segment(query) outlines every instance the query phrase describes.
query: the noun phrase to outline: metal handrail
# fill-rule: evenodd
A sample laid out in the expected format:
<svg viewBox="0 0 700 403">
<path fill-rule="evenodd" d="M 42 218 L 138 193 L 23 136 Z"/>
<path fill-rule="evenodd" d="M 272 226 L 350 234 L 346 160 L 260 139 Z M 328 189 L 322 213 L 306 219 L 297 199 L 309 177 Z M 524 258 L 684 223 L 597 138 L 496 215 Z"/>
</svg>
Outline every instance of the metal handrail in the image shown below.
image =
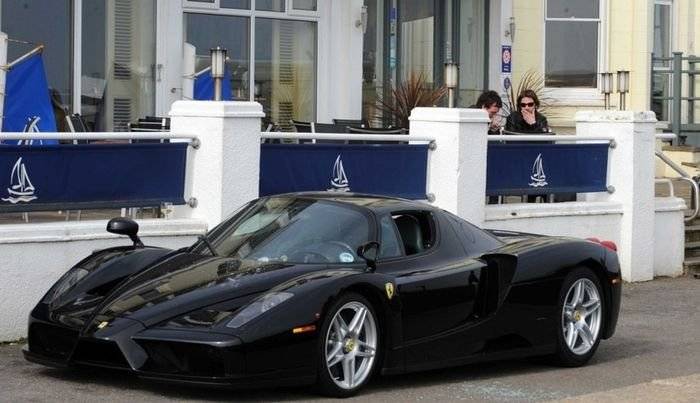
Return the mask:
<svg viewBox="0 0 700 403">
<path fill-rule="evenodd" d="M 433 142 L 436 138 L 433 136 L 421 136 L 405 134 L 392 134 L 388 135 L 374 134 L 333 133 L 316 133 L 278 132 L 261 132 L 262 139 L 292 139 L 311 140 L 315 139 L 320 140 L 335 140 L 382 141 L 414 141 Z"/>
<path fill-rule="evenodd" d="M 693 179 L 690 176 L 686 171 L 659 151 L 655 151 L 655 155 L 680 175 L 681 175 L 679 179 L 686 181 L 690 183 L 693 190 L 692 201 L 694 202 L 693 213 L 689 216 L 685 218 L 685 222 L 689 222 L 693 220 L 697 217 L 700 210 L 700 189 L 697 182 Z"/>
<path fill-rule="evenodd" d="M 149 140 L 158 140 L 162 139 L 175 140 L 179 140 L 189 143 L 193 148 L 198 148 L 200 144 L 199 137 L 195 135 L 179 134 L 175 134 L 171 132 L 44 132 L 38 133 L 16 132 L 0 132 L 0 141 L 7 140 L 35 140 L 39 139 L 56 140 Z"/>
</svg>

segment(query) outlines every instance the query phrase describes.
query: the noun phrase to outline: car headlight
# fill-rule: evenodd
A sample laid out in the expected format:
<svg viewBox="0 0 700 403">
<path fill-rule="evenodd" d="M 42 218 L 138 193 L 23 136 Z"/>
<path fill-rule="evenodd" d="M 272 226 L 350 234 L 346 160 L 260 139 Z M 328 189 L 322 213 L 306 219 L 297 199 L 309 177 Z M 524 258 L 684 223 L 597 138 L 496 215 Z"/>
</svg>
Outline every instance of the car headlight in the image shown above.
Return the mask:
<svg viewBox="0 0 700 403">
<path fill-rule="evenodd" d="M 240 311 L 236 315 L 226 326 L 230 328 L 237 328 L 243 325 L 292 297 L 294 294 L 287 292 L 270 292 L 255 300 Z"/>
</svg>

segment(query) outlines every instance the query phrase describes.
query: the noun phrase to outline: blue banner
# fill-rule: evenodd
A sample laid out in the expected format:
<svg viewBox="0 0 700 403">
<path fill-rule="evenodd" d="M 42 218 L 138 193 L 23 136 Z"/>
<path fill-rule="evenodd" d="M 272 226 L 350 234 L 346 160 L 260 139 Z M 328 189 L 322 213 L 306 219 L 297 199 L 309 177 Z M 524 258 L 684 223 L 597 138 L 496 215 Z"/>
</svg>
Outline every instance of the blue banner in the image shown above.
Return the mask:
<svg viewBox="0 0 700 403">
<path fill-rule="evenodd" d="M 41 54 L 38 53 L 12 67 L 7 73 L 2 128 L 3 132 L 26 132 L 30 133 L 51 132 L 56 132 L 57 128 L 49 94 L 48 86 Z M 58 144 L 58 140 L 42 140 L 39 138 L 30 140 L 12 140 L 2 142 L 6 144 L 44 145 Z"/>
<path fill-rule="evenodd" d="M 19 211 L 156 206 L 161 203 L 184 204 L 184 182 L 185 178 L 187 143 L 151 144 L 107 144 L 40 146 L 0 146 L 0 212 Z"/>
<path fill-rule="evenodd" d="M 214 81 L 211 75 L 211 71 L 210 69 L 203 73 L 197 76 L 194 81 L 194 100 L 214 100 Z M 231 75 L 229 68 L 226 65 L 224 72 L 224 77 L 222 80 L 222 100 L 232 100 Z"/>
<path fill-rule="evenodd" d="M 376 194 L 414 199 L 426 199 L 426 182 L 428 145 L 403 145 L 385 144 L 363 145 L 307 144 L 263 144 L 261 148 L 260 171 L 260 196 L 301 191 L 324 191 L 329 190 Z"/>
<path fill-rule="evenodd" d="M 600 192 L 607 191 L 607 182 L 608 144 L 568 144 L 514 143 L 507 144 L 489 143 L 487 158 L 487 195 L 511 195 Z"/>
</svg>

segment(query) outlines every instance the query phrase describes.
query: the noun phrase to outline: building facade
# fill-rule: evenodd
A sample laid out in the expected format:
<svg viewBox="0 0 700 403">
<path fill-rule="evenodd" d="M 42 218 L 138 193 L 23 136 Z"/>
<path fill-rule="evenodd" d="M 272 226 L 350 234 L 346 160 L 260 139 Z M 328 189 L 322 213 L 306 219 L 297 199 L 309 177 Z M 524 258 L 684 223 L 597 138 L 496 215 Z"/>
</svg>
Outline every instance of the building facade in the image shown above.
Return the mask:
<svg viewBox="0 0 700 403">
<path fill-rule="evenodd" d="M 43 54 L 55 109 L 63 113 L 81 113 L 94 131 L 125 131 L 127 123 L 145 116 L 166 115 L 173 101 L 189 97 L 186 80 L 209 64 L 209 48 L 223 45 L 228 51 L 233 99 L 259 101 L 264 107 L 268 122 L 287 126 L 290 119 L 329 122 L 334 118 L 381 118 L 372 105 L 391 96 L 391 88 L 413 73 L 422 74 L 430 84 L 442 85 L 444 62 L 455 62 L 461 67 L 455 104 L 466 108 L 484 89 L 495 89 L 505 94 L 508 85 L 516 86 L 526 73 L 542 76 L 554 126 L 571 127 L 576 110 L 603 108 L 599 72 L 631 70 L 631 85 L 627 108 L 638 110 L 654 109 L 662 120 L 669 118 L 668 101 L 652 101 L 651 96 L 668 93 L 670 82 L 663 74 L 653 80 L 652 67 L 663 70 L 667 65 L 652 62 L 651 55 L 668 56 L 673 50 L 695 55 L 700 15 L 694 0 L 201 0 L 0 0 L 0 30 L 9 35 L 8 60 L 13 60 L 37 44 L 46 45 Z"/>
</svg>

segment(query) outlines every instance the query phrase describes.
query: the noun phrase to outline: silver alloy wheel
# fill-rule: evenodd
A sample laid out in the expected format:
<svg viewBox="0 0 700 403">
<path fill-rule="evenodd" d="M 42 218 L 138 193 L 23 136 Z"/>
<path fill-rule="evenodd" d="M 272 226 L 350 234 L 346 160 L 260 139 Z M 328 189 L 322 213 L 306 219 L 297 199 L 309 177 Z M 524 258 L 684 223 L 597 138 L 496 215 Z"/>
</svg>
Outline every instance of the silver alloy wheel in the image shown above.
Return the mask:
<svg viewBox="0 0 700 403">
<path fill-rule="evenodd" d="M 357 301 L 351 301 L 342 306 L 335 314 L 326 334 L 325 345 L 326 367 L 335 384 L 341 388 L 349 390 L 363 383 L 371 373 L 376 354 L 378 339 L 376 323 L 371 311 L 366 305 Z"/>
<path fill-rule="evenodd" d="M 596 343 L 601 326 L 602 320 L 600 295 L 596 286 L 589 278 L 580 278 L 572 284 L 565 297 L 562 315 L 562 328 L 565 341 L 570 351 L 577 355 L 584 355 L 590 351 Z"/>
</svg>

